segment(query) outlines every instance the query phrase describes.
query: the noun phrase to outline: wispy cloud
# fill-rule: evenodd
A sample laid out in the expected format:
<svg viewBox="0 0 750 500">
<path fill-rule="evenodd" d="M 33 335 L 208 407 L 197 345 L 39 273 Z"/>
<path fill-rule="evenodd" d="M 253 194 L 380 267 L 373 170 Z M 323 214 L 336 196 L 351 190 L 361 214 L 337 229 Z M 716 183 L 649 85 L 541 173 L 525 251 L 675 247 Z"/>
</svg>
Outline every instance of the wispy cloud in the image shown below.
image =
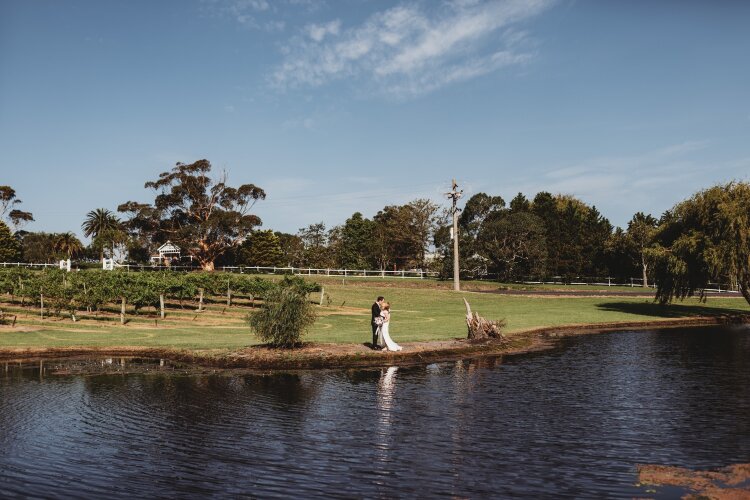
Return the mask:
<svg viewBox="0 0 750 500">
<path fill-rule="evenodd" d="M 291 12 L 302 10 L 311 12 L 319 9 L 325 4 L 324 0 L 202 0 L 205 11 L 210 14 L 228 18 L 247 28 L 261 30 L 269 32 L 280 32 L 286 29 L 287 23 L 283 18 Z"/>
<path fill-rule="evenodd" d="M 322 24 L 311 24 L 306 27 L 306 32 L 311 39 L 316 42 L 320 42 L 328 35 L 338 35 L 341 27 L 341 21 L 337 19 L 328 23 Z"/>
<path fill-rule="evenodd" d="M 280 89 L 322 85 L 345 78 L 367 82 L 375 89 L 397 97 L 413 97 L 455 82 L 466 80 L 495 71 L 503 67 L 525 63 L 535 56 L 535 41 L 524 31 L 515 26 L 541 13 L 552 5 L 552 0 L 452 0 L 430 10 L 435 4 L 403 4 L 371 15 L 362 24 L 344 29 L 338 19 L 326 24 L 305 26 L 300 35 L 293 36 L 283 48 L 284 60 L 270 76 L 272 85 Z"/>
</svg>

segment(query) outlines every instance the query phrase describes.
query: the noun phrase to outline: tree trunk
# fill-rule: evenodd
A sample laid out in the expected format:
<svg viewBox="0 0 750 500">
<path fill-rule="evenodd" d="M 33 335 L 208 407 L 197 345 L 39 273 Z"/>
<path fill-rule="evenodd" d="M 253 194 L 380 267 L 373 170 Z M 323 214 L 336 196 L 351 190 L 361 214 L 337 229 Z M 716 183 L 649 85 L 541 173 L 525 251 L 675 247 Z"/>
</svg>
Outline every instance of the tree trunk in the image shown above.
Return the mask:
<svg viewBox="0 0 750 500">
<path fill-rule="evenodd" d="M 214 265 L 214 261 L 201 261 L 201 266 L 204 271 L 208 271 L 210 272 L 214 271 L 215 267 Z"/>
<path fill-rule="evenodd" d="M 645 255 L 644 257 L 642 253 L 642 262 L 643 282 L 643 287 L 646 288 L 648 287 L 648 277 L 647 275 L 648 265 L 645 260 Z"/>
<path fill-rule="evenodd" d="M 203 288 L 199 288 L 199 299 L 198 312 L 202 312 L 203 308 L 204 289 Z"/>
<path fill-rule="evenodd" d="M 231 307 L 231 289 L 228 285 L 227 292 L 227 307 Z"/>
<path fill-rule="evenodd" d="M 164 319 L 165 317 L 164 296 L 163 293 L 162 295 L 161 293 L 159 297 L 160 301 L 160 313 L 161 319 Z"/>
<path fill-rule="evenodd" d="M 123 295 L 123 297 L 121 297 L 121 306 L 120 319 L 121 325 L 125 325 L 125 317 L 126 303 L 126 299 Z"/>
<path fill-rule="evenodd" d="M 40 315 L 41 319 L 44 319 L 44 298 L 43 294 L 40 294 Z"/>
<path fill-rule="evenodd" d="M 750 290 L 748 287 L 749 282 L 745 280 L 740 280 L 739 284 L 739 288 L 742 295 L 744 297 L 748 304 L 750 304 Z"/>
<path fill-rule="evenodd" d="M 466 309 L 466 319 L 468 330 L 468 338 L 472 340 L 484 340 L 491 338 L 504 339 L 504 335 L 500 331 L 505 325 L 505 320 L 500 320 L 496 321 L 492 320 L 488 320 L 482 317 L 476 312 L 472 312 L 468 301 L 464 298 Z"/>
</svg>

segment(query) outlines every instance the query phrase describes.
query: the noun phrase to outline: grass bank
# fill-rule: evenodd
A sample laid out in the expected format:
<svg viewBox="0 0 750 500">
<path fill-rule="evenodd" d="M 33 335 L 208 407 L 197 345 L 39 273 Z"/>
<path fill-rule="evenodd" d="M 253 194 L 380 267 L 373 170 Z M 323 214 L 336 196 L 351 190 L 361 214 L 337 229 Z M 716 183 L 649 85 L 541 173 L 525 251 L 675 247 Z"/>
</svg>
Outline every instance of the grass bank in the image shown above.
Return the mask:
<svg viewBox="0 0 750 500">
<path fill-rule="evenodd" d="M 392 336 L 399 342 L 407 343 L 448 341 L 465 336 L 463 297 L 470 302 L 474 310 L 491 319 L 506 318 L 508 335 L 539 328 L 569 325 L 634 323 L 713 316 L 750 314 L 750 308 L 742 298 L 710 298 L 706 304 L 693 299 L 667 306 L 661 306 L 646 298 L 628 297 L 512 296 L 473 292 L 455 292 L 444 288 L 444 283 L 387 281 L 362 283 L 358 281 L 339 283 L 326 279 L 324 305 L 318 308 L 319 318 L 304 340 L 312 343 L 362 346 L 369 338 L 369 308 L 376 295 L 383 294 L 393 307 Z M 97 316 L 82 315 L 82 320 L 74 323 L 68 318 L 39 319 L 38 310 L 6 303 L 0 304 L 4 313 L 17 315 L 16 328 L 0 327 L 0 350 L 60 348 L 143 348 L 225 352 L 260 344 L 243 320 L 251 310 L 248 303 L 229 308 L 219 300 L 208 304 L 204 312 L 196 313 L 193 305 L 186 304 L 184 309 L 172 303 L 165 320 L 158 319 L 155 311 L 144 310 L 138 315 L 128 314 L 129 322 L 124 326 L 119 325 L 115 309 Z"/>
</svg>

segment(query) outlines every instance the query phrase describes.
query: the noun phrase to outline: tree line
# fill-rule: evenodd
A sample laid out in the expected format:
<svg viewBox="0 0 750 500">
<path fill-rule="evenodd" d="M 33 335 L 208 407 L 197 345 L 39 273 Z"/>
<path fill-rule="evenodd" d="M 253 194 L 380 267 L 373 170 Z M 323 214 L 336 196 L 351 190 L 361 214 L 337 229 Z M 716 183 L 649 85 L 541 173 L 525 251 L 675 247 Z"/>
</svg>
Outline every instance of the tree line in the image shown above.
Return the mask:
<svg viewBox="0 0 750 500">
<path fill-rule="evenodd" d="M 342 224 L 329 229 L 320 221 L 291 234 L 259 229 L 262 221 L 249 210 L 267 194 L 253 183 L 230 187 L 225 175 L 212 180 L 210 161 L 200 160 L 191 164 L 179 163 L 144 186 L 155 194 L 152 202 L 129 201 L 117 206 L 122 218 L 105 209 L 92 210 L 81 227 L 93 241 L 85 248 L 72 233 L 52 234 L 24 232 L 19 226 L 34 219 L 31 213 L 20 210 L 14 189 L 0 185 L 0 214 L 9 224 L 0 222 L 0 260 L 52 261 L 62 256 L 120 256 L 135 262 L 147 262 L 151 253 L 167 240 L 176 243 L 206 271 L 222 265 L 314 267 L 318 268 L 385 269 L 433 268 L 448 277 L 452 260 L 451 227 L 445 211 L 429 200 L 419 199 L 403 205 L 387 205 L 369 219 L 357 211 Z M 709 279 L 743 287 L 750 279 L 745 251 L 750 225 L 748 211 L 748 183 L 736 182 L 707 188 L 664 213 L 660 218 L 637 211 L 625 228 L 616 228 L 594 207 L 570 195 L 539 192 L 531 199 L 520 193 L 508 203 L 501 197 L 480 192 L 467 200 L 458 220 L 461 273 L 464 278 L 494 277 L 506 281 L 557 276 L 565 278 L 609 276 L 619 279 L 641 276 L 645 285 L 653 279 L 663 300 L 701 292 Z"/>
</svg>

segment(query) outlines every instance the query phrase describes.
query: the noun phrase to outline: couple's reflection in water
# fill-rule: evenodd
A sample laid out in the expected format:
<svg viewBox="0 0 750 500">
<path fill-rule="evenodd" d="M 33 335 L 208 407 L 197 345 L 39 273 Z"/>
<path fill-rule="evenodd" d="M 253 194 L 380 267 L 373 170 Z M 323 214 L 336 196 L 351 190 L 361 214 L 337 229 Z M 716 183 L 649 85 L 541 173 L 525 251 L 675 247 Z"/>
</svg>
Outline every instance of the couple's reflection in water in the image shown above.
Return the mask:
<svg viewBox="0 0 750 500">
<path fill-rule="evenodd" d="M 389 453 L 392 447 L 393 443 L 394 398 L 396 386 L 396 379 L 398 370 L 398 366 L 392 366 L 381 370 L 380 378 L 378 382 L 377 391 L 377 401 L 378 417 L 375 448 L 377 450 L 376 455 L 376 461 L 380 463 L 385 463 L 389 462 Z"/>
</svg>

